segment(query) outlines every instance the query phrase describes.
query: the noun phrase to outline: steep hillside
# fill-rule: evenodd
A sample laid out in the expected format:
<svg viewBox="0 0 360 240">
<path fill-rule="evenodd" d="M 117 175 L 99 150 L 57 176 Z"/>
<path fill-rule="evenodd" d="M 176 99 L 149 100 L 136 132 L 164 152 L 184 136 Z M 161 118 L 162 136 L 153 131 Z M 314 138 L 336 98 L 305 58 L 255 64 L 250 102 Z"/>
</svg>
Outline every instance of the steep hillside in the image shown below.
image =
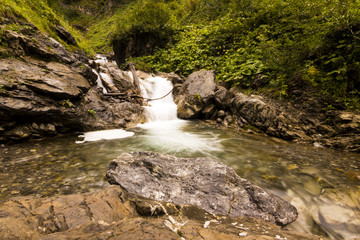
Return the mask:
<svg viewBox="0 0 360 240">
<path fill-rule="evenodd" d="M 95 53 L 92 49 L 88 40 L 78 31 L 72 27 L 60 16 L 55 13 L 52 8 L 49 7 L 46 1 L 42 0 L 36 0 L 32 1 L 28 0 L 19 0 L 15 1 L 11 0 L 5 0 L 0 3 L 0 16 L 3 22 L 5 18 L 13 22 L 13 24 L 7 24 L 6 28 L 16 31 L 19 31 L 19 27 L 17 23 L 20 21 L 34 25 L 41 33 L 46 34 L 58 41 L 67 49 L 71 51 L 84 50 L 88 55 L 92 55 Z M 73 36 L 75 41 L 69 41 L 62 31 L 65 32 L 69 32 Z M 4 28 L 2 28 L 2 33 L 4 32 Z M 3 49 L 7 46 L 2 46 Z M 1 39 L 1 32 L 0 37 Z"/>
<path fill-rule="evenodd" d="M 186 76 L 199 69 L 216 70 L 218 80 L 229 87 L 237 86 L 244 90 L 251 92 L 256 91 L 281 100 L 293 100 L 303 102 L 315 97 L 321 99 L 322 107 L 329 110 L 333 109 L 358 111 L 360 106 L 360 1 L 298 1 L 280 0 L 272 1 L 266 0 L 244 1 L 195 0 L 169 1 L 144 0 L 134 2 L 125 11 L 116 13 L 118 19 L 116 28 L 112 25 L 111 29 L 116 29 L 113 39 L 113 45 L 118 64 L 130 57 L 148 56 L 136 60 L 149 64 L 154 69 L 167 72 L 173 71 Z"/>
<path fill-rule="evenodd" d="M 100 1 L 90 0 L 47 0 L 49 5 L 56 13 L 64 18 L 73 27 L 81 31 L 82 33 L 97 53 L 108 53 L 112 52 L 111 40 L 112 36 L 116 31 L 116 27 L 119 21 L 119 17 L 123 14 L 122 10 L 130 3 L 135 1 L 133 0 L 104 0 Z"/>
</svg>

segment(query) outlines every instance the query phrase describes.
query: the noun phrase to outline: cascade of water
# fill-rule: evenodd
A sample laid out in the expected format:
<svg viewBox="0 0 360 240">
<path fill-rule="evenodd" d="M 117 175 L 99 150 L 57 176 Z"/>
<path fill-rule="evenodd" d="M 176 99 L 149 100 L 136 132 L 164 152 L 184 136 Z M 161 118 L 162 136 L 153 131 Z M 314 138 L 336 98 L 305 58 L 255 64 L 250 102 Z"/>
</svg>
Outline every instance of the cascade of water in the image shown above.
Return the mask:
<svg viewBox="0 0 360 240">
<path fill-rule="evenodd" d="M 147 130 L 147 134 L 145 138 L 146 144 L 152 146 L 158 150 L 170 152 L 183 152 L 181 151 L 192 152 L 220 151 L 221 149 L 220 141 L 217 136 L 206 133 L 204 133 L 204 136 L 188 132 L 184 130 L 189 123 L 189 121 L 181 120 L 177 118 L 177 107 L 173 100 L 173 93 L 167 94 L 172 90 L 173 86 L 171 82 L 168 79 L 157 76 L 158 77 L 150 77 L 146 79 L 140 79 L 140 85 L 143 97 L 150 99 L 158 99 L 149 101 L 148 106 L 145 107 L 148 119 L 147 123 L 138 125 L 142 128 Z"/>
<path fill-rule="evenodd" d="M 151 147 L 153 150 L 169 152 L 203 152 L 220 151 L 222 148 L 218 136 L 208 132 L 205 132 L 201 134 L 188 132 L 186 129 L 190 122 L 183 120 L 177 119 L 177 107 L 173 99 L 171 91 L 173 87 L 172 83 L 168 79 L 158 76 L 154 77 L 148 77 L 144 79 L 139 78 L 142 96 L 147 99 L 157 99 L 149 101 L 147 106 L 144 106 L 147 116 L 147 123 L 138 125 L 147 132 L 142 137 L 145 145 Z M 133 136 L 134 132 L 129 132 L 119 129 L 89 132 L 79 136 L 81 140 L 76 141 L 76 143 L 92 142 L 102 140 L 109 140 L 125 138 Z M 111 86 L 114 86 L 111 76 L 104 71 L 100 67 L 98 72 L 94 70 L 98 77 L 97 85 L 103 89 L 103 93 L 107 93 L 107 89 L 112 92 Z M 99 56 L 96 62 L 101 65 L 107 64 L 107 59 Z M 133 78 L 131 71 L 124 73 Z"/>
<path fill-rule="evenodd" d="M 153 99 L 162 98 L 157 100 L 149 101 L 149 106 L 145 106 L 147 113 L 149 122 L 156 122 L 163 121 L 178 120 L 177 115 L 177 107 L 173 100 L 172 93 L 163 98 L 162 97 L 169 93 L 173 87 L 171 82 L 164 78 L 158 76 L 156 77 L 150 77 L 144 80 L 140 79 L 140 85 L 143 97 L 149 99 Z"/>
<path fill-rule="evenodd" d="M 95 62 L 101 65 L 103 65 L 108 62 L 107 58 L 104 56 L 97 54 L 96 57 Z"/>
<path fill-rule="evenodd" d="M 108 93 L 105 87 L 102 82 L 100 74 L 94 69 L 92 69 L 93 73 L 97 75 L 97 81 L 96 79 L 97 85 L 97 87 L 102 89 L 103 94 L 104 94 Z"/>
</svg>

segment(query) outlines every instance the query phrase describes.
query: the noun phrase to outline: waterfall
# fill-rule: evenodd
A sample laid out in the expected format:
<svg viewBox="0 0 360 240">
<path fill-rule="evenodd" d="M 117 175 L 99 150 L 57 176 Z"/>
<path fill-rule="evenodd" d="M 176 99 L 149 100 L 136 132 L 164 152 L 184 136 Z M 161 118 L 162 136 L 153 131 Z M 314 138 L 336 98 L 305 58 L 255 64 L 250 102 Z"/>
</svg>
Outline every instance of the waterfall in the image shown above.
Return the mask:
<svg viewBox="0 0 360 240">
<path fill-rule="evenodd" d="M 158 76 L 154 77 L 149 77 L 145 79 L 140 79 L 140 87 L 142 92 L 142 96 L 147 99 L 157 99 L 148 101 L 148 106 L 144 106 L 147 116 L 147 123 L 137 125 L 148 132 L 144 135 L 145 144 L 152 147 L 155 151 L 176 152 L 184 152 L 191 153 L 213 151 L 221 151 L 220 140 L 216 134 L 208 133 L 204 132 L 203 134 L 189 132 L 186 128 L 193 123 L 189 121 L 177 119 L 177 107 L 174 102 L 172 93 L 173 85 L 168 79 Z"/>
<path fill-rule="evenodd" d="M 148 122 L 158 122 L 165 121 L 178 120 L 177 115 L 177 107 L 173 100 L 173 96 L 171 92 L 173 87 L 172 83 L 165 78 L 157 76 L 155 77 L 150 77 L 144 80 L 140 79 L 140 85 L 143 97 L 147 99 L 158 99 L 149 101 L 149 106 L 145 106 L 146 111 L 148 119 Z M 168 95 L 165 97 L 163 96 Z"/>
<path fill-rule="evenodd" d="M 92 69 L 93 73 L 97 75 L 97 81 L 96 79 L 97 87 L 101 89 L 102 89 L 103 94 L 104 94 L 108 93 L 105 87 L 102 82 L 100 74 L 94 69 Z"/>
<path fill-rule="evenodd" d="M 173 85 L 168 79 L 158 76 L 151 76 L 143 73 L 138 74 L 144 78 L 139 78 L 141 93 L 144 98 L 149 100 L 145 108 L 147 118 L 147 122 L 138 126 L 130 131 L 126 131 L 122 129 L 115 129 L 99 131 L 86 132 L 79 136 L 80 139 L 75 142 L 79 144 L 87 142 L 93 142 L 103 140 L 113 140 L 132 137 L 143 144 L 145 150 L 173 153 L 190 154 L 201 152 L 207 155 L 213 151 L 221 151 L 222 149 L 218 135 L 211 132 L 193 132 L 191 129 L 192 122 L 178 119 L 177 116 L 177 107 L 174 102 L 172 93 Z M 106 57 L 97 56 L 96 63 L 100 65 L 98 69 L 93 72 L 98 75 L 97 86 L 101 89 L 103 93 L 111 92 L 114 84 L 110 74 L 108 74 L 104 65 L 108 62 Z M 131 71 L 123 72 L 128 75 L 133 79 Z"/>
</svg>

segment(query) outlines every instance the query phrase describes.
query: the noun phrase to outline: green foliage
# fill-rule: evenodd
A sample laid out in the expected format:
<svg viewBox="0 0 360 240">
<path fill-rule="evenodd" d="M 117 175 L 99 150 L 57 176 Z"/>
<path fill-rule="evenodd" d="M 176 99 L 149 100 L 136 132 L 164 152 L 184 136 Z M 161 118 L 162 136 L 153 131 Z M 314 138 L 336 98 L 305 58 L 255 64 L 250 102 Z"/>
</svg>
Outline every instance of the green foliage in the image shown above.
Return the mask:
<svg viewBox="0 0 360 240">
<path fill-rule="evenodd" d="M 165 46 L 166 43 L 170 41 L 174 34 L 170 4 L 164 0 L 142 0 L 129 4 L 118 16 L 115 35 L 114 33 L 112 40 L 117 42 L 126 44 L 131 39 L 137 39 L 148 38 L 152 39 L 153 44 L 159 46 Z"/>
<path fill-rule="evenodd" d="M 111 44 L 111 36 L 116 32 L 116 28 L 122 15 L 126 15 L 125 11 L 127 4 L 135 0 L 100 0 L 102 1 L 94 0 L 47 0 L 51 8 L 55 10 L 59 15 L 63 16 L 65 20 L 71 23 L 71 25 L 80 30 L 88 41 L 90 46 L 98 53 L 108 53 L 112 52 Z"/>
<path fill-rule="evenodd" d="M 6 90 L 4 85 L 0 85 L 0 92 L 5 92 Z"/>
<path fill-rule="evenodd" d="M 92 109 L 89 109 L 88 112 L 93 118 L 96 118 L 96 111 Z"/>
<path fill-rule="evenodd" d="M 274 96 L 280 99 L 290 98 L 288 89 L 294 76 L 301 73 L 302 80 L 318 90 L 319 94 L 325 94 L 342 101 L 348 109 L 355 109 L 359 107 L 360 97 L 360 0 L 252 0 L 207 1 L 203 0 L 185 0 L 177 2 L 177 8 L 171 12 L 172 25 L 176 30 L 175 41 L 151 55 L 139 59 L 162 71 L 174 71 L 180 74 L 187 75 L 199 69 L 212 69 L 216 70 L 218 80 L 226 83 L 231 86 L 238 86 L 242 88 L 249 88 L 255 76 L 260 73 L 270 79 L 269 84 L 265 87 L 273 89 Z"/>
<path fill-rule="evenodd" d="M 120 15 L 125 14 L 123 9 L 119 9 L 115 14 L 107 18 L 102 19 L 104 20 L 96 21 L 95 23 L 89 30 L 86 34 L 87 38 L 91 40 L 92 45 L 97 52 L 102 53 L 112 52 L 111 39 L 112 35 L 116 32 L 117 25 L 120 20 Z"/>
<path fill-rule="evenodd" d="M 300 76 L 302 81 L 320 93 L 330 96 L 342 102 L 347 109 L 359 109 L 360 103 L 360 0 L 132 0 L 112 0 L 113 3 L 121 8 L 108 10 L 108 1 L 80 0 L 4 0 L 0 3 L 0 17 L 20 19 L 30 22 L 60 42 L 69 49 L 76 50 L 59 39 L 54 32 L 54 26 L 61 24 L 74 35 L 81 48 L 92 54 L 92 46 L 99 52 L 111 52 L 111 41 L 127 42 L 131 39 L 141 39 L 151 34 L 158 49 L 151 55 L 131 60 L 146 69 L 155 69 L 167 72 L 173 71 L 186 76 L 199 69 L 215 70 L 218 80 L 229 86 L 237 86 L 250 92 L 255 76 L 260 75 L 269 79 L 265 89 L 279 99 L 291 98 L 290 89 L 296 75 Z M 89 28 L 85 38 L 66 22 L 83 29 Z M 7 56 L 5 43 L 1 39 L 0 31 L 0 56 Z M 20 31 L 15 24 L 13 31 Z"/>
<path fill-rule="evenodd" d="M 166 49 L 162 49 L 151 56 L 143 57 L 142 60 L 150 63 L 157 69 L 164 71 L 175 71 L 184 75 L 188 75 L 194 71 L 201 69 L 212 69 L 216 70 L 218 79 L 221 81 L 227 82 L 232 85 L 239 85 L 247 87 L 255 75 L 267 71 L 258 53 L 260 50 L 256 48 L 252 41 L 253 36 L 243 36 L 244 26 L 242 21 L 225 16 L 207 25 L 201 25 L 189 26 L 181 30 L 178 36 L 180 40 Z"/>
<path fill-rule="evenodd" d="M 71 103 L 69 99 L 65 100 L 64 100 L 62 105 L 65 107 L 72 108 L 76 107 L 74 106 L 75 105 Z"/>
<path fill-rule="evenodd" d="M 74 29 L 61 17 L 54 12 L 52 8 L 50 8 L 46 0 L 2 0 L 0 3 L 0 18 L 4 17 L 7 18 L 13 19 L 15 22 L 20 20 L 31 23 L 37 27 L 41 32 L 49 34 L 53 38 L 57 40 L 69 50 L 78 50 L 78 48 L 71 46 L 67 44 L 58 37 L 55 31 L 56 25 L 61 25 L 67 29 L 76 39 L 80 48 L 90 55 L 94 53 L 88 41 L 83 37 L 81 33 Z M 12 31 L 21 31 L 18 25 L 14 24 L 12 26 Z"/>
</svg>

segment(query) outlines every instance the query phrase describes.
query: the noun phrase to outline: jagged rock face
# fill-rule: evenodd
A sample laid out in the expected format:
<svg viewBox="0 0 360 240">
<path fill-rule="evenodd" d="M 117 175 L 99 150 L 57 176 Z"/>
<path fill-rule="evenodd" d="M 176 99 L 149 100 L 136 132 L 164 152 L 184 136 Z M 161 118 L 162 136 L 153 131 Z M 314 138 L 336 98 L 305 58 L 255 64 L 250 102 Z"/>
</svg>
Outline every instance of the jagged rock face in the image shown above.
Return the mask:
<svg viewBox="0 0 360 240">
<path fill-rule="evenodd" d="M 298 138 L 306 138 L 306 134 L 300 129 L 298 120 L 291 116 L 286 114 L 280 110 L 271 105 L 264 102 L 260 96 L 253 95 L 249 96 L 241 93 L 235 93 L 233 98 L 232 105 L 232 111 L 245 119 L 254 126 L 260 129 L 270 135 L 279 137 L 285 139 L 292 140 Z"/>
<path fill-rule="evenodd" d="M 269 135 L 288 140 L 313 143 L 317 146 L 325 146 L 343 149 L 356 152 L 360 152 L 360 115 L 353 113 L 338 111 L 331 111 L 324 114 L 307 112 L 296 108 L 289 103 L 280 102 L 273 99 L 267 99 L 259 95 L 248 95 L 241 93 L 238 89 L 234 88 L 228 90 L 224 87 L 218 85 L 215 81 L 215 76 L 213 72 L 204 70 L 192 73 L 181 86 L 180 90 L 175 92 L 175 101 L 178 106 L 178 117 L 185 119 L 204 119 L 213 124 L 222 124 L 226 126 L 234 126 L 238 127 L 251 126 Z"/>
<path fill-rule="evenodd" d="M 19 31 L 15 32 L 8 29 L 6 24 L 14 23 L 10 20 L 0 22 L 0 29 L 2 33 L 1 40 L 5 45 L 0 47 L 0 107 L 0 142 L 24 140 L 32 137 L 37 138 L 72 131 L 85 131 L 112 128 L 119 128 L 132 126 L 144 120 L 143 109 L 139 104 L 122 101 L 118 99 L 104 96 L 96 90 L 95 84 L 97 77 L 89 66 L 89 61 L 83 53 L 79 52 L 74 53 L 68 51 L 57 41 L 44 35 L 34 26 L 28 23 L 18 22 Z M 59 25 L 58 29 L 71 44 L 76 44 L 66 30 Z M 110 64 L 108 68 L 113 77 L 118 73 L 116 66 Z M 131 88 L 131 84 L 125 80 L 122 82 L 124 88 Z"/>
<path fill-rule="evenodd" d="M 57 25 L 55 29 L 55 31 L 60 38 L 67 43 L 72 45 L 77 46 L 77 43 L 73 35 L 69 32 L 62 26 L 61 25 Z"/>
<path fill-rule="evenodd" d="M 89 83 L 84 77 L 70 69 L 69 67 L 63 64 L 55 62 L 43 62 L 28 58 L 24 62 L 16 59 L 0 59 L 0 84 L 4 86 L 5 89 L 11 89 L 16 88 L 19 86 L 25 86 L 30 90 L 36 93 L 56 99 L 70 99 L 79 98 L 81 95 L 86 93 L 91 87 Z"/>
<path fill-rule="evenodd" d="M 142 198 L 138 196 L 129 194 L 117 186 L 111 186 L 104 190 L 96 193 L 79 194 L 46 198 L 22 197 L 11 199 L 0 204 L 0 239 L 50 239 L 117 239 L 121 240 L 132 239 L 146 240 L 151 239 L 161 240 L 178 239 L 196 239 L 219 240 L 239 239 L 239 236 L 248 237 L 245 239 L 257 239 L 261 240 L 272 239 L 276 236 L 283 239 L 315 240 L 320 238 L 312 235 L 286 231 L 275 225 L 255 219 L 246 217 L 231 218 L 214 216 L 194 206 L 183 206 Z"/>
<path fill-rule="evenodd" d="M 281 225 L 286 225 L 296 220 L 297 216 L 296 208 L 285 201 L 263 190 L 259 187 L 244 179 L 238 176 L 234 170 L 221 163 L 208 158 L 178 158 L 163 154 L 148 152 L 140 152 L 138 153 L 126 153 L 121 155 L 110 163 L 107 173 L 108 181 L 112 184 L 118 184 L 128 192 L 140 195 L 152 199 L 171 202 L 177 204 L 185 205 L 189 204 L 197 206 L 211 213 L 221 215 L 227 215 L 232 217 L 245 216 L 249 216 L 253 217 Z"/>
<path fill-rule="evenodd" d="M 111 77 L 114 83 L 116 88 L 122 92 L 124 92 L 134 88 L 133 80 L 130 76 L 126 74 L 120 69 L 118 67 L 114 62 L 107 62 L 104 67 L 106 68 L 105 72 Z"/>
</svg>

